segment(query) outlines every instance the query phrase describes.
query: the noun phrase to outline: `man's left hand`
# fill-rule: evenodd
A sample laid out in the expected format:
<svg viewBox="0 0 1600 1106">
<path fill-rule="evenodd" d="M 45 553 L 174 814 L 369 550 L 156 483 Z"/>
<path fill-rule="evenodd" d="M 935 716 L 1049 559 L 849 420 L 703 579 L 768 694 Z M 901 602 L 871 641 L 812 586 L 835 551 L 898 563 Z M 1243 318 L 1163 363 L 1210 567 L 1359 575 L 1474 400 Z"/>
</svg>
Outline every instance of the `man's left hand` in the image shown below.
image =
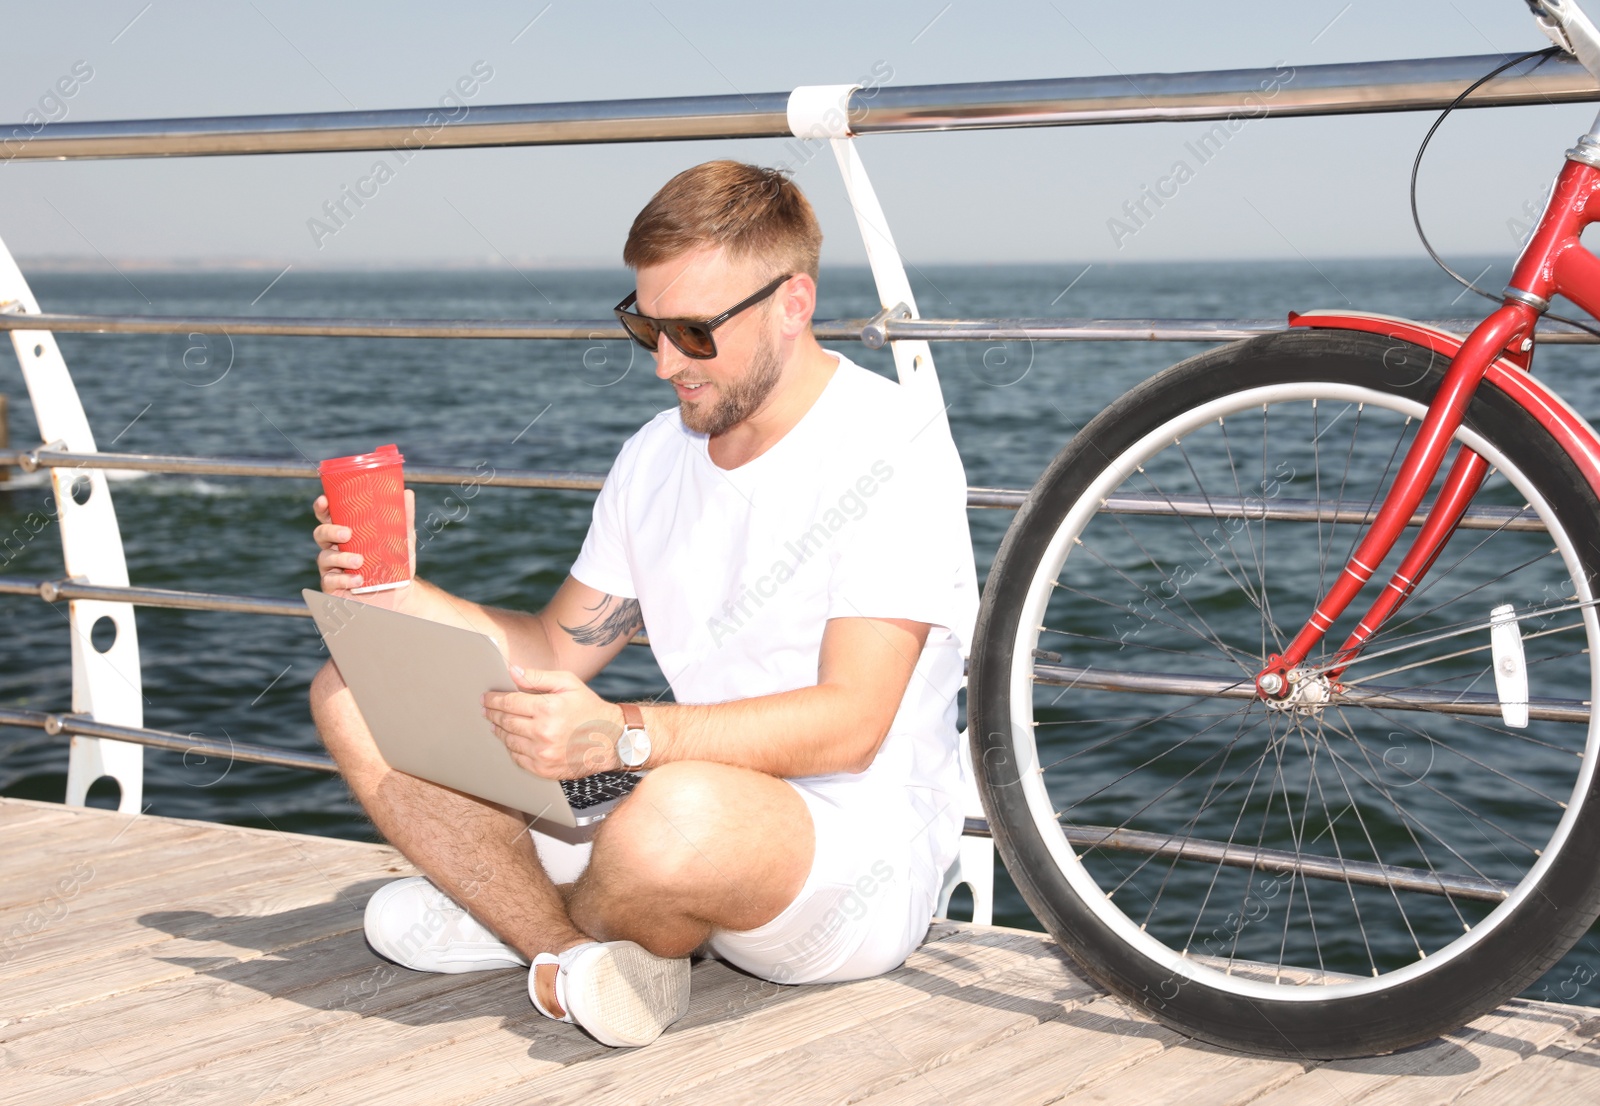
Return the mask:
<svg viewBox="0 0 1600 1106">
<path fill-rule="evenodd" d="M 487 692 L 483 699 L 485 715 L 518 764 L 536 775 L 553 779 L 573 779 L 623 767 L 614 747 L 622 729 L 620 708 L 598 697 L 578 676 L 566 671 L 523 670 L 514 666 L 509 671 L 520 692 Z"/>
</svg>

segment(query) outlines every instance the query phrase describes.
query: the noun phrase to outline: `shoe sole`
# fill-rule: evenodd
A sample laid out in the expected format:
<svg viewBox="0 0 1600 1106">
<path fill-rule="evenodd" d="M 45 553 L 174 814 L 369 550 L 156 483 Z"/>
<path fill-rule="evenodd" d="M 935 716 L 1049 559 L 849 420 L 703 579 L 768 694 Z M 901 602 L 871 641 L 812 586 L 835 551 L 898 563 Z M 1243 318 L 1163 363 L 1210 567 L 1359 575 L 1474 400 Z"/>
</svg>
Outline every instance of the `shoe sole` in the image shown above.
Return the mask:
<svg viewBox="0 0 1600 1106">
<path fill-rule="evenodd" d="M 630 942 L 617 942 L 599 946 L 602 951 L 586 956 L 580 971 L 567 973 L 564 996 L 573 1019 L 600 1042 L 613 1047 L 637 1047 L 651 1043 L 668 1026 L 688 1012 L 691 970 L 687 958 L 661 958 Z"/>
</svg>

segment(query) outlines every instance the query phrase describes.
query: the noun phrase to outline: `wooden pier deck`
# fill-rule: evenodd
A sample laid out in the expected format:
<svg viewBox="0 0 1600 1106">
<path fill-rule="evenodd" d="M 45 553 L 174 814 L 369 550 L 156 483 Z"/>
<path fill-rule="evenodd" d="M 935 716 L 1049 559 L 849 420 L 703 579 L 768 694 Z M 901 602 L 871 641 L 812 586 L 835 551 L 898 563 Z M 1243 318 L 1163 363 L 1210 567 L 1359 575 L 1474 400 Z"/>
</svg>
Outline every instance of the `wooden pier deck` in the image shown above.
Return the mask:
<svg viewBox="0 0 1600 1106">
<path fill-rule="evenodd" d="M 1600 1099 L 1600 1010 L 1517 1001 L 1447 1038 L 1391 1057 L 1333 1063 L 1298 1063 L 1251 1058 L 1188 1042 L 1081 981 L 1047 938 L 1017 930 L 938 922 L 908 964 L 884 977 L 847 985 L 783 987 L 753 979 L 714 960 L 695 965 L 691 1013 L 645 1050 L 612 1050 L 531 1010 L 522 971 L 433 976 L 399 968 L 372 954 L 360 933 L 364 903 L 378 885 L 414 870 L 389 847 L 330 839 L 0 798 L 0 1100 L 33 1106 L 61 1104 L 351 1102 L 364 1103 L 813 1103 L 1161 1103 L 1592 1103 Z"/>
</svg>

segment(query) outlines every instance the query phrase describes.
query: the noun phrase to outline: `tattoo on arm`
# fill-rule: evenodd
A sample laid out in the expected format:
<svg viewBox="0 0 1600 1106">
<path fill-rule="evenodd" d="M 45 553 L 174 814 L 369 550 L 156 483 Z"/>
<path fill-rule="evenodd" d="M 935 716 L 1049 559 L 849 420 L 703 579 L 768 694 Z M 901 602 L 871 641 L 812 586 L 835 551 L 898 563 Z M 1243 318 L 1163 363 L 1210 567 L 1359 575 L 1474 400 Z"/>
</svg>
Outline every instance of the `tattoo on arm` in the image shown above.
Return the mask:
<svg viewBox="0 0 1600 1106">
<path fill-rule="evenodd" d="M 587 646 L 604 646 L 617 640 L 630 638 L 644 626 L 640 605 L 637 599 L 627 598 L 615 603 L 616 597 L 606 595 L 594 606 L 585 609 L 596 612 L 592 618 L 578 626 L 559 625 L 577 644 Z"/>
</svg>

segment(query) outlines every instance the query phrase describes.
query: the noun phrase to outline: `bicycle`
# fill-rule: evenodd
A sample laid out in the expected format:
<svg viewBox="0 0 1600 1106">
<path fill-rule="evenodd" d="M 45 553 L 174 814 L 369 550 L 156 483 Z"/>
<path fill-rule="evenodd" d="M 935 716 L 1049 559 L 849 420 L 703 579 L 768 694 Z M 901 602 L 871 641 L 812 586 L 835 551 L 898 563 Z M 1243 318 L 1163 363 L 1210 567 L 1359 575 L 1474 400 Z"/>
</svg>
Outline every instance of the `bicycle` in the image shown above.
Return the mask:
<svg viewBox="0 0 1600 1106">
<path fill-rule="evenodd" d="M 1186 1035 L 1247 1051 L 1305 1059 L 1385 1053 L 1450 1031 L 1521 991 L 1557 962 L 1600 915 L 1600 730 L 1590 706 L 1600 688 L 1600 435 L 1530 373 L 1535 325 L 1557 293 L 1600 314 L 1600 262 L 1578 239 L 1600 200 L 1600 117 L 1568 157 L 1498 307 L 1465 338 L 1388 316 L 1319 312 L 1290 316 L 1290 328 L 1192 357 L 1143 383 L 1088 423 L 1047 467 L 1009 528 L 988 576 L 968 674 L 971 750 L 995 844 L 1029 907 L 1090 978 Z M 1600 34 L 1571 0 L 1526 0 L 1548 36 L 1600 79 Z M 1370 584 L 1382 586 L 1358 620 L 1355 600 Z"/>
</svg>

